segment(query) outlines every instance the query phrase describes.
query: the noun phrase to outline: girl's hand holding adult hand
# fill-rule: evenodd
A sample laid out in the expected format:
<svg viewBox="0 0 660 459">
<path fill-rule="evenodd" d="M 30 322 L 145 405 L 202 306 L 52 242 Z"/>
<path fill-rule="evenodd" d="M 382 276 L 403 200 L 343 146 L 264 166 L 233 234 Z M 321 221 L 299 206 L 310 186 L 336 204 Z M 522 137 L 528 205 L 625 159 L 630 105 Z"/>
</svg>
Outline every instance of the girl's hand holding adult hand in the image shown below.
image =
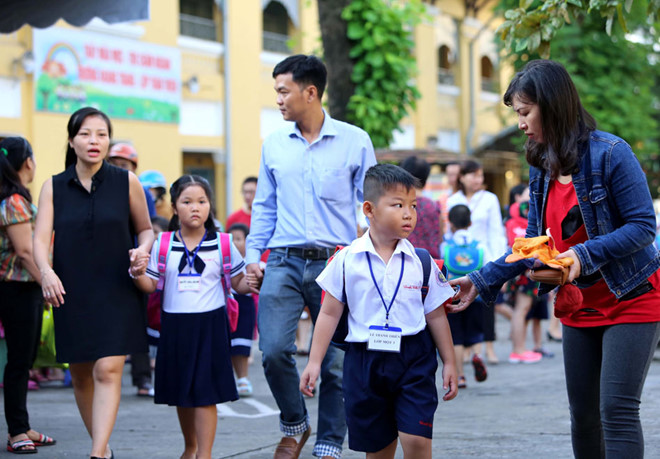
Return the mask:
<svg viewBox="0 0 660 459">
<path fill-rule="evenodd" d="M 59 278 L 53 269 L 49 269 L 41 272 L 41 278 L 42 293 L 45 300 L 48 304 L 58 307 L 64 303 L 64 296 L 66 293 Z"/>
<path fill-rule="evenodd" d="M 256 279 L 258 278 L 255 275 L 251 273 L 247 273 L 246 276 L 246 280 L 248 285 L 253 293 L 258 294 L 263 280 L 263 278 Z"/>
<path fill-rule="evenodd" d="M 143 249 L 139 247 L 129 250 L 130 264 L 130 271 L 133 276 L 137 277 L 144 274 L 148 265 L 150 254 Z"/>
<path fill-rule="evenodd" d="M 574 261 L 569 267 L 569 274 L 566 282 L 570 283 L 581 275 L 581 264 L 579 259 L 577 255 L 573 249 L 570 249 L 562 253 L 561 253 L 554 258 L 558 260 L 564 258 L 570 258 Z"/>
<path fill-rule="evenodd" d="M 453 313 L 459 312 L 467 308 L 474 300 L 478 295 L 478 291 L 470 279 L 466 276 L 460 278 L 451 280 L 449 284 L 453 287 L 459 285 L 460 289 L 446 306 L 449 311 Z"/>
</svg>

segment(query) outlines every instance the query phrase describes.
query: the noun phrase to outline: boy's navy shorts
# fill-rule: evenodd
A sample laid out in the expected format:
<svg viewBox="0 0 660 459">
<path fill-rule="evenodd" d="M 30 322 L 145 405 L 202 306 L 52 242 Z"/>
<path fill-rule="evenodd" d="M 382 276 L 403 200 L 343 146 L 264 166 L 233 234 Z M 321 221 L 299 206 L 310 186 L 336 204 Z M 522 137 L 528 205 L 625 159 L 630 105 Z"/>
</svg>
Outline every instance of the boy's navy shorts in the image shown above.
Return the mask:
<svg viewBox="0 0 660 459">
<path fill-rule="evenodd" d="M 416 335 L 402 337 L 401 353 L 369 351 L 365 343 L 351 343 L 345 355 L 343 378 L 343 385 L 350 450 L 366 452 L 378 452 L 397 439 L 399 431 L 413 435 L 432 438 L 433 419 L 438 403 L 438 396 L 435 381 L 435 375 L 438 366 L 436 348 L 429 331 L 426 329 Z"/>
</svg>

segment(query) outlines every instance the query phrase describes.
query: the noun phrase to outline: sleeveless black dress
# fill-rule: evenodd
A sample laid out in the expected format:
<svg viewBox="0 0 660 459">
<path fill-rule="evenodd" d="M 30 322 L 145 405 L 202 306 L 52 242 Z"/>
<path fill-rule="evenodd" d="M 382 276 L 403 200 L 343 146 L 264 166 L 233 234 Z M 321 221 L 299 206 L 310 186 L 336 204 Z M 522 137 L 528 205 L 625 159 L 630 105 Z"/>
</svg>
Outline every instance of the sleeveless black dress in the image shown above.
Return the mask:
<svg viewBox="0 0 660 459">
<path fill-rule="evenodd" d="M 127 272 L 130 264 L 128 251 L 134 246 L 134 233 L 130 217 L 128 172 L 105 163 L 94 176 L 90 193 L 81 185 L 73 165 L 53 178 L 54 232 L 53 267 L 65 288 L 64 304 L 54 310 L 57 362 L 77 363 L 97 360 L 102 357 L 147 352 L 146 315 L 142 294 L 134 285 Z"/>
</svg>

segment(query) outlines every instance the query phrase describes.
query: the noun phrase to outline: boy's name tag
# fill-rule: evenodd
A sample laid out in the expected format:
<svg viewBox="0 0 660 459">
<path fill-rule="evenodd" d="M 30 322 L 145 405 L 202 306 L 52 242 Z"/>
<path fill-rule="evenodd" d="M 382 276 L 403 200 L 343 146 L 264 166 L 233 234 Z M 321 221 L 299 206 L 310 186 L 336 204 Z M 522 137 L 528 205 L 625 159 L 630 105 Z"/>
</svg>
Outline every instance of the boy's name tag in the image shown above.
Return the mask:
<svg viewBox="0 0 660 459">
<path fill-rule="evenodd" d="M 201 286 L 201 274 L 178 274 L 178 291 L 182 292 L 185 291 L 199 291 Z"/>
<path fill-rule="evenodd" d="M 368 350 L 400 353 L 400 351 L 402 332 L 401 328 L 389 326 L 387 327 L 373 325 L 369 327 L 369 338 L 367 348 Z"/>
</svg>

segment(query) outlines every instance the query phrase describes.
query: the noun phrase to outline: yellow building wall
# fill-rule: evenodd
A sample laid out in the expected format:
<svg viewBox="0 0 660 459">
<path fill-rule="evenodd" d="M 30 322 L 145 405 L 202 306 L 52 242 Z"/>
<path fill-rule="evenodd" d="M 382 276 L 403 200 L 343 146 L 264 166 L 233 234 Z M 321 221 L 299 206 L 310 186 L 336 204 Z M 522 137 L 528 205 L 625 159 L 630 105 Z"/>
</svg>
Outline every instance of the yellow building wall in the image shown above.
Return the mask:
<svg viewBox="0 0 660 459">
<path fill-rule="evenodd" d="M 262 141 L 258 135 L 261 103 L 259 92 L 261 85 L 260 73 L 256 71 L 260 66 L 260 54 L 262 46 L 262 12 L 260 0 L 243 0 L 239 2 L 228 1 L 228 42 L 225 49 L 229 56 L 229 66 L 227 70 L 231 103 L 227 116 L 231 123 L 230 144 L 231 157 L 228 162 L 228 176 L 232 199 L 232 209 L 241 208 L 242 200 L 239 191 L 243 178 L 252 175 L 257 175 Z"/>
<path fill-rule="evenodd" d="M 261 117 L 264 110 L 277 110 L 271 74 L 275 64 L 287 56 L 283 54 L 264 52 L 262 48 L 262 2 L 258 0 L 227 0 L 228 40 L 218 54 L 192 50 L 179 42 L 179 0 L 159 0 L 151 2 L 150 20 L 134 23 L 142 32 L 138 40 L 150 43 L 179 48 L 181 52 L 181 82 L 197 76 L 200 91 L 193 93 L 182 85 L 182 102 L 207 102 L 225 105 L 229 90 L 230 108 L 223 116 L 222 135 L 183 135 L 178 125 L 113 119 L 114 139 L 133 142 L 139 154 L 139 172 L 154 169 L 161 171 L 170 183 L 181 175 L 184 167 L 183 151 L 213 151 L 216 186 L 217 217 L 224 223 L 227 214 L 241 207 L 240 185 L 245 176 L 257 175 L 261 149 Z M 470 122 L 468 49 L 470 36 L 487 22 L 490 32 L 497 27 L 497 21 L 489 22 L 492 12 L 484 11 L 469 25 L 463 24 L 464 4 L 463 0 L 441 0 L 429 9 L 431 17 L 416 27 L 414 52 L 419 70 L 416 80 L 422 97 L 403 124 L 414 129 L 414 147 L 422 148 L 440 131 L 457 131 L 461 140 L 460 152 L 466 152 L 465 139 Z M 0 35 L 0 78 L 15 78 L 21 93 L 21 116 L 17 118 L 0 118 L 0 135 L 23 135 L 33 144 L 38 165 L 33 191 L 36 196 L 44 179 L 63 170 L 68 115 L 35 112 L 32 77 L 11 63 L 32 47 L 32 28 L 24 27 L 15 34 Z M 482 99 L 480 85 L 480 50 L 476 46 L 472 62 L 476 76 L 473 87 L 477 111 L 472 147 L 484 135 L 493 135 L 502 129 L 501 114 L 508 113 L 501 103 Z M 304 53 L 322 52 L 316 1 L 298 0 L 298 27 L 291 30 L 292 51 Z M 455 95 L 444 93 L 438 90 L 438 47 L 441 39 L 454 44 Z M 501 61 L 494 63 L 501 82 L 508 82 L 513 72 Z M 223 42 L 222 12 L 213 3 L 219 42 Z M 459 24 L 459 40 L 443 26 L 448 19 Z M 72 28 L 61 20 L 56 27 Z M 229 61 L 225 80 L 225 56 Z"/>
</svg>

